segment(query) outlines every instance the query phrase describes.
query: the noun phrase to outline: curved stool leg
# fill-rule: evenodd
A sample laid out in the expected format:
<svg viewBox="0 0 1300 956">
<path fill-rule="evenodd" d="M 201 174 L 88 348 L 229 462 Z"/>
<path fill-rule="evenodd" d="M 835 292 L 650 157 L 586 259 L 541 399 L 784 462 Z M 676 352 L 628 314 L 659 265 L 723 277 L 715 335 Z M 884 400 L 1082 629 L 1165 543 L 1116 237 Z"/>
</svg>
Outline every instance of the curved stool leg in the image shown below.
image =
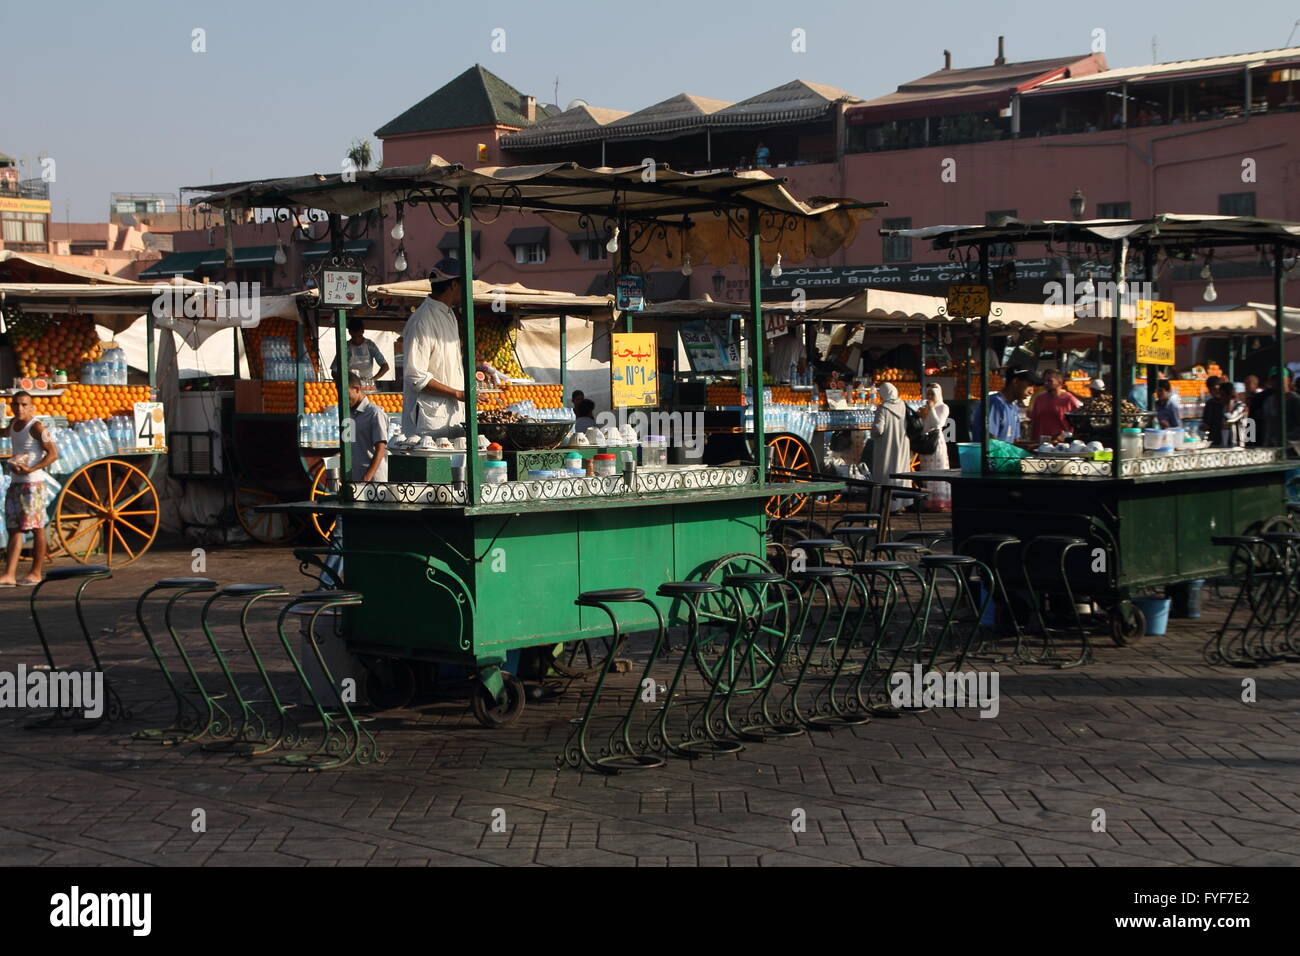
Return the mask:
<svg viewBox="0 0 1300 956">
<path fill-rule="evenodd" d="M 610 649 L 598 672 L 582 716 L 577 718 L 558 762 L 577 768 L 584 766 L 601 773 L 614 773 L 618 771 L 605 768 L 598 762 L 599 758 L 592 755 L 587 742 L 587 735 L 602 693 L 606 679 L 611 670 L 622 639 L 616 616 L 610 607 L 604 603 L 595 602 L 581 606 L 597 607 L 609 617 L 611 626 L 611 642 Z"/>
<path fill-rule="evenodd" d="M 177 589 L 165 584 L 155 584 L 142 593 L 137 601 L 136 616 L 143 636 L 176 703 L 176 713 L 169 727 L 136 731 L 131 738 L 138 740 L 153 740 L 167 746 L 191 739 L 211 722 L 211 710 L 206 716 L 203 710 L 188 696 L 184 694 L 162 655 L 148 628 L 144 615 L 145 603 L 151 595 L 161 590 L 174 590 L 173 594 L 165 605 L 164 623 L 186 666 L 191 667 L 187 656 L 181 647 L 173 622 L 173 611 L 177 601 L 190 594 L 210 591 L 217 585 L 213 584 L 199 584 Z M 199 691 L 202 696 L 206 696 L 200 683 Z"/>
<path fill-rule="evenodd" d="M 682 649 L 682 655 L 666 693 L 666 697 L 658 715 L 653 742 L 655 751 L 662 749 L 675 756 L 693 758 L 701 756 L 701 754 L 677 745 L 670 727 L 670 715 L 674 708 L 677 691 L 682 681 L 685 671 L 695 652 L 699 639 L 699 612 L 695 595 L 689 594 L 677 595 L 687 607 L 688 617 L 688 629 L 686 645 Z M 683 735 L 682 740 L 688 740 L 690 735 Z"/>
<path fill-rule="evenodd" d="M 775 713 L 771 707 L 771 694 L 776 687 L 786 685 L 785 671 L 796 653 L 797 639 L 806 618 L 806 603 L 801 592 L 791 581 L 784 580 L 776 586 L 780 589 L 785 607 L 786 629 L 778 641 L 772 668 L 764 685 L 747 711 L 744 723 L 738 729 L 743 738 L 761 741 L 803 735 L 805 730 L 788 706 L 789 695 L 779 704 Z M 762 626 L 756 628 L 746 653 L 752 656 L 754 643 L 759 639 Z M 791 602 L 796 606 L 792 614 L 789 608 Z M 786 598 L 787 593 L 793 597 L 793 603 Z"/>
<path fill-rule="evenodd" d="M 220 591 L 211 596 L 203 605 L 200 620 L 202 630 L 229 688 L 237 711 L 237 726 L 232 722 L 225 739 L 203 743 L 202 749 L 215 752 L 248 750 L 255 741 L 264 739 L 266 731 L 265 721 L 243 694 L 224 654 L 221 650 L 211 630 L 209 617 L 212 606 L 224 595 Z"/>
<path fill-rule="evenodd" d="M 612 769 L 616 771 L 649 769 L 664 766 L 666 762 L 661 757 L 649 755 L 652 743 L 649 737 L 633 742 L 632 729 L 637 711 L 641 703 L 641 690 L 647 679 L 653 680 L 652 672 L 666 637 L 666 625 L 659 608 L 648 598 L 643 598 L 636 602 L 649 606 L 654 613 L 657 623 L 656 638 L 626 710 L 611 740 L 611 754 L 596 762 L 604 769 Z"/>
<path fill-rule="evenodd" d="M 342 752 L 348 743 L 347 735 L 325 706 L 306 674 L 299 657 L 284 631 L 284 620 L 300 603 L 290 602 L 281 609 L 277 619 L 277 633 L 290 664 L 306 692 L 322 725 L 322 738 L 315 750 L 308 754 L 281 755 L 276 762 L 285 765 L 300 765 L 316 760 L 332 759 L 335 755 Z M 285 746 L 290 748 L 298 746 L 305 742 L 305 735 L 299 726 L 292 733 L 285 736 Z"/>
</svg>

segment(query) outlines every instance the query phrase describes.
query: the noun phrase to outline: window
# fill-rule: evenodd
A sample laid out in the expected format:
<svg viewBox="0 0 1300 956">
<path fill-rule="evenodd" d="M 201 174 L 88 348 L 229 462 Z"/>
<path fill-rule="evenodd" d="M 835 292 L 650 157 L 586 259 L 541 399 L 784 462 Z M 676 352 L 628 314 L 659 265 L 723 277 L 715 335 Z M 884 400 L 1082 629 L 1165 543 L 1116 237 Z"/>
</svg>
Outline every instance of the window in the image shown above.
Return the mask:
<svg viewBox="0 0 1300 956">
<path fill-rule="evenodd" d="M 3 218 L 3 240 L 6 242 L 23 242 L 23 224 L 21 221 L 7 217 Z"/>
<path fill-rule="evenodd" d="M 1132 219 L 1131 202 L 1104 202 L 1097 205 L 1097 217 L 1101 219 Z"/>
<path fill-rule="evenodd" d="M 1219 214 L 1227 216 L 1256 216 L 1255 192 L 1250 192 L 1219 194 Z"/>
<path fill-rule="evenodd" d="M 912 241 L 910 237 L 885 236 L 883 240 L 883 262 L 887 263 L 896 262 L 909 262 L 912 258 Z M 909 217 L 888 219 L 884 220 L 884 229 L 889 230 L 903 230 L 912 228 L 912 221 Z"/>
<path fill-rule="evenodd" d="M 515 246 L 515 260 L 517 264 L 540 264 L 546 262 L 546 249 L 539 243 L 528 243 Z"/>
<path fill-rule="evenodd" d="M 578 244 L 581 257 L 584 261 L 601 261 L 608 258 L 608 253 L 605 242 L 597 240 L 584 240 Z"/>
</svg>

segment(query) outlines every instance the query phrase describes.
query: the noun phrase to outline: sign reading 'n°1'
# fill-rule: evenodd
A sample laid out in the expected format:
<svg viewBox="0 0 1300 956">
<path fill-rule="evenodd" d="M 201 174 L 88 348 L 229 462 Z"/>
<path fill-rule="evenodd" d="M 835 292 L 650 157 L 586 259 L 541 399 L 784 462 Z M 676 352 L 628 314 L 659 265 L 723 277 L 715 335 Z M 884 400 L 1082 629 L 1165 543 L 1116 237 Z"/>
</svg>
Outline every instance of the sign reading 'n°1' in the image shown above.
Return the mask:
<svg viewBox="0 0 1300 956">
<path fill-rule="evenodd" d="M 611 339 L 611 403 L 614 408 L 658 405 L 657 355 L 656 333 L 613 333 Z"/>
<path fill-rule="evenodd" d="M 1175 361 L 1175 303 L 1152 300 L 1138 300 L 1135 325 L 1136 351 L 1135 359 L 1138 364 L 1162 365 L 1173 365 Z"/>
</svg>

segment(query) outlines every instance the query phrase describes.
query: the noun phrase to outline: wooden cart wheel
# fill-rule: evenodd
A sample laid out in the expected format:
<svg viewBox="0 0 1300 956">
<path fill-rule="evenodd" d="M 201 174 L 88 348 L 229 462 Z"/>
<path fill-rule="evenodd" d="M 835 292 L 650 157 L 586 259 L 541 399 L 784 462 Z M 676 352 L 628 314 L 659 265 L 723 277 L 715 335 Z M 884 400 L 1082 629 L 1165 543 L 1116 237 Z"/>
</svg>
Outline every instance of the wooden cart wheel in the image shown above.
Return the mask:
<svg viewBox="0 0 1300 956">
<path fill-rule="evenodd" d="M 156 489 L 143 471 L 127 462 L 110 457 L 85 464 L 65 481 L 56 501 L 53 534 L 61 550 L 80 563 L 87 563 L 93 553 L 109 567 L 119 567 L 133 562 L 150 547 L 156 536 L 159 524 L 159 504 Z"/>
<path fill-rule="evenodd" d="M 700 636 L 693 653 L 696 667 L 709 682 L 718 682 L 720 691 L 727 692 L 735 682 L 738 694 L 759 690 L 768 684 L 776 668 L 776 661 L 790 621 L 791 610 L 786 589 L 779 586 L 768 588 L 764 595 L 763 612 L 756 625 L 759 631 L 749 656 L 733 654 L 730 643 L 736 621 L 736 607 L 729 597 L 719 592 L 701 595 L 698 600 Z M 753 555 L 738 553 L 721 557 L 705 570 L 702 580 L 720 584 L 724 578 L 732 574 L 774 571 L 773 566 Z M 742 641 L 749 641 L 749 633 L 742 635 Z"/>
<path fill-rule="evenodd" d="M 1112 638 L 1116 646 L 1129 646 L 1139 643 L 1146 634 L 1146 622 L 1144 612 L 1136 605 L 1129 601 L 1121 601 L 1108 612 Z"/>
<path fill-rule="evenodd" d="M 512 723 L 521 715 L 525 707 L 525 691 L 523 683 L 511 672 L 501 671 L 506 693 L 506 703 L 498 704 L 493 696 L 482 683 L 475 684 L 471 697 L 471 708 L 476 719 L 485 727 L 493 729 Z"/>
<path fill-rule="evenodd" d="M 814 472 L 812 451 L 804 441 L 792 435 L 778 434 L 767 439 L 767 462 L 769 469 L 776 468 L 788 473 L 792 472 L 806 475 L 805 480 L 810 480 Z M 765 506 L 766 513 L 773 518 L 791 517 L 803 509 L 808 499 L 808 495 L 777 495 L 768 499 Z M 802 479 L 789 474 L 771 475 L 768 480 L 774 483 L 784 483 Z"/>
<path fill-rule="evenodd" d="M 381 658 L 367 657 L 362 659 L 363 669 L 361 694 L 369 704 L 379 710 L 401 709 L 408 706 L 414 698 L 417 687 L 416 673 L 410 662 L 400 658 Z"/>
<path fill-rule="evenodd" d="M 332 474 L 322 460 L 313 472 L 313 479 L 310 491 L 310 501 L 333 499 L 337 495 L 339 483 L 336 474 Z M 337 519 L 331 515 L 313 512 L 310 516 L 311 523 L 318 534 L 326 541 L 330 541 Z"/>
<path fill-rule="evenodd" d="M 288 514 L 256 511 L 257 507 L 279 503 L 280 499 L 275 494 L 259 489 L 239 486 L 235 492 L 234 500 L 236 515 L 240 525 L 253 539 L 261 543 L 273 545 L 284 545 L 292 542 L 300 530 L 297 520 Z"/>
</svg>

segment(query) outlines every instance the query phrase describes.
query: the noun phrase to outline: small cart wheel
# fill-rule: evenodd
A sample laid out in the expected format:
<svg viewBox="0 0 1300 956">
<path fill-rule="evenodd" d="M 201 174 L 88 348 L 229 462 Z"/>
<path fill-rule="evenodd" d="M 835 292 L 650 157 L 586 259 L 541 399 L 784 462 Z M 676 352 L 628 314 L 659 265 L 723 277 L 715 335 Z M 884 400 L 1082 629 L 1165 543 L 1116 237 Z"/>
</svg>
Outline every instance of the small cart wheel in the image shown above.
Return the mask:
<svg viewBox="0 0 1300 956">
<path fill-rule="evenodd" d="M 271 545 L 286 545 L 292 542 L 301 530 L 296 518 L 288 514 L 256 511 L 258 507 L 280 503 L 281 499 L 275 494 L 261 489 L 249 487 L 237 487 L 234 496 L 234 506 L 239 524 L 250 537 L 260 543 Z"/>
<path fill-rule="evenodd" d="M 771 483 L 784 483 L 811 480 L 815 472 L 812 450 L 802 439 L 790 434 L 776 434 L 766 440 L 768 472 L 766 480 Z M 765 510 L 769 517 L 778 518 L 792 517 L 804 508 L 809 496 L 808 495 L 774 495 L 766 502 Z M 770 474 L 770 469 L 778 469 L 778 474 Z"/>
<path fill-rule="evenodd" d="M 331 500 L 337 496 L 339 483 L 336 472 L 331 472 L 322 460 L 314 470 L 309 500 Z M 309 517 L 314 529 L 326 542 L 330 540 L 337 520 L 333 515 L 313 512 Z"/>
<path fill-rule="evenodd" d="M 1146 629 L 1145 615 L 1141 609 L 1130 601 L 1121 601 L 1110 609 L 1109 616 L 1112 639 L 1117 646 L 1129 646 L 1139 643 L 1145 635 Z"/>
<path fill-rule="evenodd" d="M 408 661 L 400 658 L 370 658 L 363 661 L 364 667 L 362 692 L 365 699 L 375 708 L 381 710 L 399 709 L 408 706 L 414 698 L 416 690 L 416 677 L 414 669 Z"/>
<path fill-rule="evenodd" d="M 149 548 L 157 534 L 160 521 L 160 512 L 157 492 L 147 475 L 129 462 L 113 458 L 102 458 L 83 465 L 65 481 L 56 500 L 52 536 L 59 545 L 58 552 L 67 554 L 80 564 L 88 563 L 93 551 L 109 567 L 118 567 L 133 562 Z"/>
<path fill-rule="evenodd" d="M 475 685 L 471 698 L 471 705 L 474 716 L 485 728 L 493 729 L 508 725 L 516 720 L 524 710 L 526 697 L 523 683 L 510 672 L 500 671 L 505 686 L 506 702 L 499 704 L 484 684 L 480 683 Z"/>
</svg>

